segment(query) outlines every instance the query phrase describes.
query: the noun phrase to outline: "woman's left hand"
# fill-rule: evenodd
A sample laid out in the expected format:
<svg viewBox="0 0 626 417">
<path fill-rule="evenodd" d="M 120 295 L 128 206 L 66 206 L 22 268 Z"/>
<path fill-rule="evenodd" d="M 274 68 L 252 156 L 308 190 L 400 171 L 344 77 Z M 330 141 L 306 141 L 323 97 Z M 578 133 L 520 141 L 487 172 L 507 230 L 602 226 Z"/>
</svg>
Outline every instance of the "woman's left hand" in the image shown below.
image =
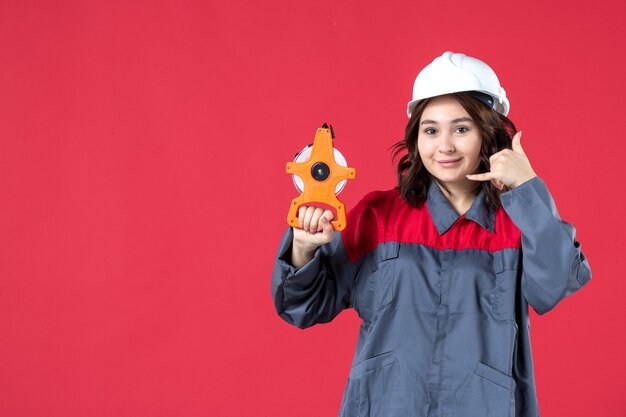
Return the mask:
<svg viewBox="0 0 626 417">
<path fill-rule="evenodd" d="M 512 189 L 537 176 L 531 166 L 529 161 L 524 152 L 521 145 L 521 131 L 515 134 L 512 140 L 512 149 L 505 149 L 494 154 L 490 158 L 490 171 L 485 173 L 467 175 L 468 179 L 476 181 L 486 181 L 490 180 L 497 188 L 501 190 L 506 186 Z"/>
</svg>

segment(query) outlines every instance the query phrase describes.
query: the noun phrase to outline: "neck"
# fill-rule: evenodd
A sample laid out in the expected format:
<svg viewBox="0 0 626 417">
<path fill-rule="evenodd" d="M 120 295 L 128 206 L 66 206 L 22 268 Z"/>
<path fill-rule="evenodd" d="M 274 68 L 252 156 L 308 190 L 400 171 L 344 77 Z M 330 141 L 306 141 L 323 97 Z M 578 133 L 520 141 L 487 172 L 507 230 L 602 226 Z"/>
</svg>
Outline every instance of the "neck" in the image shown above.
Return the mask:
<svg viewBox="0 0 626 417">
<path fill-rule="evenodd" d="M 455 210 L 460 214 L 464 214 L 471 206 L 479 190 L 479 183 L 470 182 L 472 183 L 454 184 L 446 183 L 445 185 L 433 179 L 439 187 L 446 198 Z"/>
</svg>

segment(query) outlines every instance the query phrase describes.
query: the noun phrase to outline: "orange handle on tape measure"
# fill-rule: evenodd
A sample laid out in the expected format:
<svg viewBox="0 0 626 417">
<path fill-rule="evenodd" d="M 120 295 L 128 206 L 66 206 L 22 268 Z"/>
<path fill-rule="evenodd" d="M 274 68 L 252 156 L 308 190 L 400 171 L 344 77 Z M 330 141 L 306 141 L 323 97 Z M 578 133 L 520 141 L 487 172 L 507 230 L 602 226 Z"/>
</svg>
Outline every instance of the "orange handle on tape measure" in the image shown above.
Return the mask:
<svg viewBox="0 0 626 417">
<path fill-rule="evenodd" d="M 337 164 L 334 158 L 333 140 L 331 130 L 327 128 L 318 128 L 316 134 L 309 159 L 304 162 L 288 162 L 286 166 L 286 173 L 299 176 L 305 185 L 302 194 L 292 201 L 287 218 L 288 224 L 293 227 L 299 227 L 298 216 L 298 209 L 303 205 L 316 205 L 313 203 L 322 203 L 335 209 L 337 217 L 330 223 L 337 232 L 344 229 L 346 225 L 346 213 L 344 204 L 335 196 L 335 189 L 338 183 L 345 179 L 355 179 L 356 169 L 351 167 L 344 167 Z M 322 181 L 316 180 L 312 175 L 312 167 L 319 162 L 325 163 L 330 169 L 330 173 L 326 179 Z"/>
</svg>

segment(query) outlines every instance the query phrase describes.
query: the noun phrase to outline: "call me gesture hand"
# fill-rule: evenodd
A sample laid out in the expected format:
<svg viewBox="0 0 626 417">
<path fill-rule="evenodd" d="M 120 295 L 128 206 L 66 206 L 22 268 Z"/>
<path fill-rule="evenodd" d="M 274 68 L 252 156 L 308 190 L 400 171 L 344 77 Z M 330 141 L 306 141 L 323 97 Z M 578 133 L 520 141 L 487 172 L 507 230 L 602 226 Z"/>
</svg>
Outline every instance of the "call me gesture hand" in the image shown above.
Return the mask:
<svg viewBox="0 0 626 417">
<path fill-rule="evenodd" d="M 521 140 L 522 132 L 518 131 L 514 136 L 512 140 L 512 149 L 505 149 L 494 154 L 490 158 L 490 171 L 485 173 L 466 175 L 467 178 L 474 181 L 486 181 L 490 180 L 497 188 L 501 190 L 506 186 L 512 189 L 537 176 L 532 168 L 528 159 L 525 154 L 521 145 Z"/>
</svg>

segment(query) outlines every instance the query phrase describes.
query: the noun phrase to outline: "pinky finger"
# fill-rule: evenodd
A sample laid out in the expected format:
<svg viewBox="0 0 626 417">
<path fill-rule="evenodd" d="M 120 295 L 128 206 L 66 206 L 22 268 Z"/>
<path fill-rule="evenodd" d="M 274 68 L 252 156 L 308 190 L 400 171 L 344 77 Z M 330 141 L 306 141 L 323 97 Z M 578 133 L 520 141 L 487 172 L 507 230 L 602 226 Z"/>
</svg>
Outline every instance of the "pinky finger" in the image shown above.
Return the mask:
<svg viewBox="0 0 626 417">
<path fill-rule="evenodd" d="M 495 179 L 495 175 L 490 172 L 486 172 L 488 173 L 476 174 L 470 174 L 466 175 L 466 179 L 467 178 L 474 181 L 487 181 Z"/>
</svg>

